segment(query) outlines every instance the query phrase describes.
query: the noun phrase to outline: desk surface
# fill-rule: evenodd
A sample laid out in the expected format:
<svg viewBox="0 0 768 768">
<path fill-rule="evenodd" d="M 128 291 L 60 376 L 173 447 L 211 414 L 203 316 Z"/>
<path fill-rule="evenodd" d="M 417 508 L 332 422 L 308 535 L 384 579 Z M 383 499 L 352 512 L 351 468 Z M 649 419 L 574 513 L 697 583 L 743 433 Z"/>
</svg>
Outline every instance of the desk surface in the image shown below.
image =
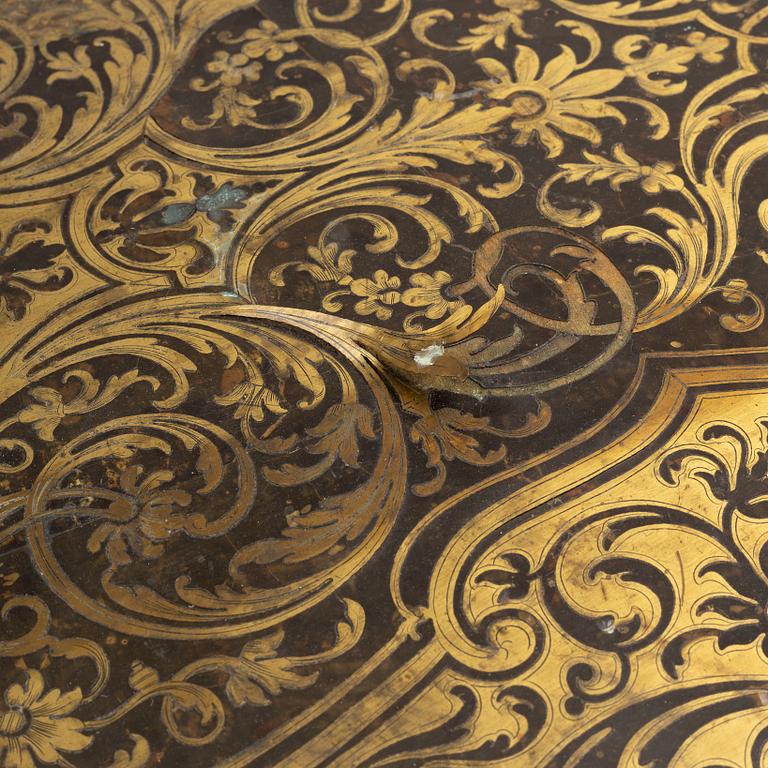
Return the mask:
<svg viewBox="0 0 768 768">
<path fill-rule="evenodd" d="M 756 0 L 5 0 L 0 28 L 0 669 L 0 765 L 346 768 L 497 765 L 525 768 L 695 768 L 768 765 L 768 201 L 765 197 L 768 147 L 768 4 Z"/>
</svg>

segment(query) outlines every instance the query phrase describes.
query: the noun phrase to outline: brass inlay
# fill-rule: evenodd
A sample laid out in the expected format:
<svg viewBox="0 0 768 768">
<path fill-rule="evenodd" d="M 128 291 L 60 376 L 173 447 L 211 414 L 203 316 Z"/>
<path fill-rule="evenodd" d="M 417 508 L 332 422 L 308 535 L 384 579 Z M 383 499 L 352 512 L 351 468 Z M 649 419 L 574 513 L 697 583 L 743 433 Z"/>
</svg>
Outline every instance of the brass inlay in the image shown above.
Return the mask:
<svg viewBox="0 0 768 768">
<path fill-rule="evenodd" d="M 761 180 L 768 157 L 768 5 L 748 0 L 476 0 L 5 0 L 0 28 L 0 766 L 389 766 L 494 764 L 566 768 L 760 766 L 768 762 L 768 334 L 765 327 L 768 209 Z"/>
</svg>

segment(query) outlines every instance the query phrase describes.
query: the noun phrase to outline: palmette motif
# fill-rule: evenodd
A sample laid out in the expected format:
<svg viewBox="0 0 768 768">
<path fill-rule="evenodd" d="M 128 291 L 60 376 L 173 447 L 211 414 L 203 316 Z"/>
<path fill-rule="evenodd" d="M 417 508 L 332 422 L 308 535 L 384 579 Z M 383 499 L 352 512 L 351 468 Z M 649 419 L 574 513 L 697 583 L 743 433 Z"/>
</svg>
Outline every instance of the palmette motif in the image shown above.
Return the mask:
<svg viewBox="0 0 768 768">
<path fill-rule="evenodd" d="M 0 379 L 0 764 L 15 768 L 43 765 L 394 766 L 416 765 L 625 766 L 761 765 L 766 759 L 768 388 L 764 311 L 768 210 L 759 181 L 766 159 L 768 9 L 763 4 L 691 0 L 576 2 L 570 0 L 384 1 L 21 0 L 0 21 Z"/>
</svg>

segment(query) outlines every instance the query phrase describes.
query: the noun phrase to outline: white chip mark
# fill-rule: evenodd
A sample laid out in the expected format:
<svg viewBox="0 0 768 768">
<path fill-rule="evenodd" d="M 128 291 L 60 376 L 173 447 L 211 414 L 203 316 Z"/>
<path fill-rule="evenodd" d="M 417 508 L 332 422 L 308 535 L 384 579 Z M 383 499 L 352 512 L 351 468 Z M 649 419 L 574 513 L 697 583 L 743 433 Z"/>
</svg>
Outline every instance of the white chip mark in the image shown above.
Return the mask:
<svg viewBox="0 0 768 768">
<path fill-rule="evenodd" d="M 616 628 L 613 618 L 607 617 L 598 620 L 597 624 L 600 629 L 607 634 L 613 634 Z"/>
<path fill-rule="evenodd" d="M 418 351 L 414 355 L 414 360 L 417 365 L 425 367 L 433 364 L 433 362 L 443 354 L 445 350 L 444 346 L 440 344 L 433 344 L 423 349 Z"/>
</svg>

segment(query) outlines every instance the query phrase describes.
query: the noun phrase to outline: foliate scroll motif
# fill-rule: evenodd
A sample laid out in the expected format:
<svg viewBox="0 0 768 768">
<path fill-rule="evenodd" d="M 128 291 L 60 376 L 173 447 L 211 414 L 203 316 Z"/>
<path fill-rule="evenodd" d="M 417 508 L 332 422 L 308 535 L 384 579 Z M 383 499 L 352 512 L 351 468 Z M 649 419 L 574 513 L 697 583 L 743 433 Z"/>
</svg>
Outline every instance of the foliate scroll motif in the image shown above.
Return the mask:
<svg viewBox="0 0 768 768">
<path fill-rule="evenodd" d="M 715 0 L 671 0 L 665 3 L 654 0 L 642 0 L 638 2 L 584 3 L 577 0 L 555 0 L 556 5 L 570 13 L 595 21 L 617 26 L 654 29 L 679 24 L 695 22 L 710 30 L 738 39 L 742 37 L 763 45 L 767 38 L 758 30 L 754 30 L 752 20 L 761 18 L 761 11 L 750 14 L 754 9 L 746 3 Z"/>
<path fill-rule="evenodd" d="M 47 319 L 53 306 L 64 305 L 98 288 L 104 282 L 89 265 L 84 264 L 77 249 L 68 238 L 67 225 L 67 201 L 54 199 L 38 203 L 22 204 L 0 209 L 0 326 L 3 330 L 4 352 Z"/>
<path fill-rule="evenodd" d="M 2 267 L 0 275 L 0 314 L 5 322 L 21 320 L 28 312 L 28 308 L 37 294 L 58 291 L 72 282 L 74 276 L 71 268 L 66 264 L 65 245 L 53 234 L 51 225 L 44 220 L 20 220 L 6 232 L 1 234 L 0 256 Z"/>
<path fill-rule="evenodd" d="M 396 754 L 402 760 L 420 757 L 469 759 L 476 744 L 494 745 L 494 757 L 518 755 L 521 765 L 571 764 L 586 767 L 601 754 L 628 760 L 639 752 L 671 765 L 684 765 L 683 759 L 723 754 L 709 736 L 710 729 L 725 729 L 725 714 L 739 713 L 731 732 L 732 749 L 761 757 L 766 747 L 754 727 L 764 716 L 764 703 L 751 692 L 766 684 L 765 580 L 765 500 L 768 487 L 768 427 L 762 404 L 764 385 L 748 393 L 702 395 L 672 437 L 645 451 L 656 419 L 667 420 L 675 415 L 674 395 L 649 414 L 648 424 L 616 441 L 603 455 L 604 478 L 584 487 L 578 477 L 590 466 L 587 458 L 560 475 L 554 476 L 476 517 L 454 536 L 431 580 L 429 606 L 421 609 L 434 620 L 440 648 L 453 672 L 441 672 L 407 707 L 411 715 L 425 702 L 438 713 L 432 722 L 440 744 L 422 753 L 412 745 L 407 713 L 393 718 L 370 743 L 379 756 Z M 504 699 L 527 702 L 512 709 L 524 720 L 513 735 L 502 729 Z M 641 727 L 624 732 L 622 726 L 644 708 L 655 715 Z M 544 505 L 539 515 L 524 514 L 527 498 Z M 707 720 L 686 721 L 689 712 L 712 708 Z M 513 508 L 522 518 L 514 527 L 506 523 Z M 464 706 L 445 707 L 445 697 L 458 697 Z M 476 716 L 486 699 L 494 704 L 483 717 Z M 573 500 L 562 501 L 569 488 L 580 490 Z M 454 729 L 460 712 L 464 728 Z M 536 719 L 524 721 L 537 708 Z"/>
<path fill-rule="evenodd" d="M 435 49 L 446 51 L 470 51 L 476 53 L 492 43 L 497 49 L 503 49 L 515 38 L 529 38 L 533 37 L 525 29 L 525 20 L 527 15 L 532 15 L 541 8 L 540 0 L 494 0 L 495 10 L 489 13 L 479 13 L 477 18 L 478 24 L 462 30 L 456 42 L 442 42 L 436 33 L 443 25 L 448 32 L 457 28 L 455 13 L 445 8 L 437 8 L 421 12 L 412 17 L 411 26 L 414 36 L 421 42 Z"/>
<path fill-rule="evenodd" d="M 184 667 L 167 683 L 140 661 L 129 681 L 137 699 L 122 703 L 118 713 L 126 713 L 148 698 L 164 697 L 165 724 L 173 740 L 201 747 L 217 738 L 227 718 L 219 697 L 204 687 L 188 690 L 192 677 L 228 674 L 225 695 L 232 706 L 267 706 L 281 691 L 304 690 L 318 679 L 312 668 L 349 650 L 360 640 L 363 611 L 350 604 L 348 624 L 338 624 L 336 645 L 305 657 L 282 653 L 280 624 L 311 609 L 372 557 L 393 526 L 404 497 L 407 465 L 403 432 L 384 378 L 366 348 L 378 337 L 376 328 L 338 321 L 304 310 L 250 306 L 206 294 L 155 297 L 115 307 L 109 315 L 67 316 L 68 334 L 58 334 L 55 324 L 16 349 L 8 360 L 3 392 L 12 414 L 2 422 L 3 473 L 13 478 L 13 490 L 0 498 L 3 546 L 25 539 L 37 574 L 76 614 L 121 634 L 167 641 L 237 638 L 265 631 L 265 638 L 246 642 L 237 658 L 203 658 Z M 428 443 L 426 428 L 415 425 L 410 439 L 423 443 L 429 468 L 437 467 L 437 478 L 415 489 L 422 494 L 435 493 L 445 480 L 444 459 L 488 465 L 503 459 L 503 448 L 483 454 L 470 447 L 455 448 L 459 429 L 475 430 L 500 437 L 522 437 L 541 429 L 549 421 L 546 409 L 519 429 L 506 432 L 447 409 L 434 411 L 423 396 L 418 406 L 396 376 L 390 382 L 411 412 L 445 424 L 441 448 Z M 221 389 L 212 400 L 217 413 L 206 418 L 187 411 L 209 357 L 221 360 Z M 437 331 L 440 339 L 459 343 L 488 320 L 498 306 L 498 296 L 474 316 L 469 307 Z M 175 723 L 179 710 L 194 710 L 201 719 L 201 734 L 191 738 Z M 73 569 L 58 545 L 76 546 L 95 568 Z M 171 559 L 178 576 L 169 583 L 158 583 L 154 574 Z M 350 486 L 338 492 L 334 474 L 342 470 Z M 428 332 L 408 337 L 421 346 L 428 344 Z M 102 717 L 105 727 L 120 718 L 115 712 Z M 389 339 L 396 371 L 397 339 Z M 85 738 L 71 742 L 84 748 L 91 743 Z M 51 535 L 63 525 L 66 539 Z M 180 704 L 171 692 L 179 687 Z M 99 344 L 88 343 L 98 332 Z"/>
<path fill-rule="evenodd" d="M 493 292 L 493 285 L 500 283 L 505 292 L 499 307 L 517 320 L 513 334 L 503 343 L 498 342 L 485 348 L 473 342 L 463 345 L 470 360 L 474 357 L 484 376 L 507 375 L 514 381 L 519 374 L 526 384 L 508 385 L 511 390 L 541 392 L 585 376 L 597 369 L 625 344 L 634 326 L 636 310 L 631 290 L 622 275 L 603 252 L 584 239 L 547 227 L 523 227 L 496 233 L 487 239 L 474 254 L 471 279 L 451 289 L 457 297 L 478 288 L 488 295 Z M 593 359 L 561 375 L 549 364 L 581 341 L 596 337 L 604 342 Z M 604 288 L 604 295 L 611 296 L 614 316 L 608 319 L 606 311 L 600 312 L 598 302 L 590 299 L 585 287 L 590 279 L 597 279 Z M 525 251 L 534 244 L 547 256 L 536 263 L 528 261 Z M 489 354 L 491 350 L 504 346 L 511 358 L 496 363 Z M 606 321 L 595 322 L 599 312 Z"/>
<path fill-rule="evenodd" d="M 304 27 L 330 28 L 339 31 L 347 32 L 340 41 L 339 47 L 357 47 L 361 37 L 363 43 L 370 45 L 378 45 L 387 41 L 397 33 L 407 20 L 412 12 L 413 0 L 384 0 L 379 3 L 366 4 L 358 0 L 348 0 L 342 9 L 330 9 L 330 5 L 322 0 L 294 0 L 294 11 L 297 21 Z"/>
<path fill-rule="evenodd" d="M 700 31 L 689 33 L 685 45 L 671 46 L 665 43 L 653 44 L 648 35 L 629 35 L 622 38 L 613 45 L 613 52 L 616 58 L 625 65 L 625 72 L 636 80 L 643 90 L 650 94 L 661 96 L 675 95 L 684 91 L 687 86 L 687 80 L 680 79 L 673 80 L 670 75 L 686 75 L 689 64 L 698 56 L 707 63 L 720 63 L 724 58 L 723 52 L 729 47 L 729 39 L 721 36 L 708 36 Z"/>
<path fill-rule="evenodd" d="M 115 670 L 103 645 L 82 637 L 59 638 L 51 634 L 51 608 L 39 597 L 15 596 L 4 602 L 0 614 L 7 625 L 18 617 L 33 618 L 33 629 L 0 641 L 0 658 L 5 659 L 0 685 L 4 689 L 0 719 L 0 756 L 6 765 L 15 768 L 56 763 L 69 764 L 69 758 L 93 759 L 92 748 L 101 749 L 108 744 L 102 731 L 160 700 L 162 725 L 174 740 L 188 747 L 202 747 L 215 741 L 225 728 L 227 716 L 242 707 L 264 707 L 284 691 L 309 687 L 317 681 L 317 666 L 349 650 L 360 638 L 365 619 L 360 605 L 347 600 L 343 617 L 336 625 L 331 647 L 309 657 L 295 657 L 279 652 L 285 634 L 280 630 L 249 640 L 237 656 L 219 654 L 195 660 L 164 680 L 156 669 L 137 658 L 127 669 Z M 121 737 L 122 745 L 108 764 L 112 768 L 140 768 L 147 765 L 153 748 L 144 736 L 129 732 Z M 105 689 L 121 673 L 128 677 L 122 682 L 130 693 L 116 708 L 105 709 L 102 702 Z M 65 692 L 48 681 L 69 663 L 78 663 L 78 680 L 68 679 L 71 687 Z M 222 685 L 211 685 L 212 674 L 225 681 Z"/>
<path fill-rule="evenodd" d="M 0 164 L 0 188 L 7 193 L 30 186 L 61 183 L 85 165 L 105 162 L 113 151 L 124 147 L 141 134 L 142 118 L 172 80 L 175 57 L 187 55 L 201 28 L 244 4 L 233 1 L 214 9 L 196 0 L 181 0 L 176 4 L 179 26 L 167 23 L 174 15 L 146 0 L 131 0 L 118 6 L 93 0 L 78 4 L 68 0 L 41 11 L 37 4 L 22 2 L 3 25 L 3 55 L 0 81 L 5 119 L 0 134 L 0 145 L 5 145 Z M 75 109 L 66 108 L 60 99 L 70 86 L 79 91 L 83 102 Z M 81 36 L 78 44 L 66 51 L 56 45 L 76 32 Z M 44 68 L 45 76 L 33 79 L 29 76 L 37 66 Z"/>
<path fill-rule="evenodd" d="M 35 470 L 30 489 L 3 497 L 4 542 L 25 532 L 39 568 L 49 575 L 62 597 L 94 621 L 152 635 L 208 636 L 221 632 L 240 634 L 271 623 L 318 601 L 356 562 L 368 558 L 394 521 L 405 486 L 387 481 L 386 470 L 404 463 L 402 438 L 389 395 L 358 351 L 348 343 L 335 346 L 350 355 L 346 367 L 324 346 L 322 333 L 316 346 L 282 330 L 228 319 L 227 303 L 189 296 L 184 300 L 136 304 L 102 319 L 86 321 L 78 330 L 83 342 L 91 336 L 94 321 L 101 328 L 101 347 L 77 344 L 78 338 L 50 339 L 45 350 L 58 364 L 49 373 L 51 384 L 30 388 L 32 402 L 2 424 L 5 444 L 19 452 L 18 464 L 6 468 L 22 477 Z M 206 540 L 236 535 L 241 545 L 221 558 L 221 582 L 213 592 L 195 583 L 192 573 L 182 574 L 163 595 L 142 582 L 141 563 L 162 560 L 173 550 L 190 554 L 193 540 Z M 81 545 L 103 565 L 100 594 L 88 594 L 58 558 L 45 529 L 53 521 L 73 515 L 95 523 Z M 194 373 L 207 355 L 225 358 L 226 386 L 215 398 L 217 409 L 233 428 L 231 433 L 211 421 L 183 412 L 195 380 Z M 149 375 L 131 367 L 102 381 L 78 367 L 109 359 L 120 361 L 126 349 L 134 350 Z M 298 583 L 272 589 L 263 583 L 265 574 L 299 561 L 305 565 Z M 67 417 L 98 412 L 109 405 L 114 416 L 68 438 Z M 318 503 L 311 489 L 333 487 L 331 472 L 339 464 L 346 467 L 351 486 L 345 493 L 326 493 Z M 255 513 L 263 487 L 272 485 L 271 498 L 283 502 L 263 520 Z M 362 442 L 380 445 L 371 465 L 362 467 L 358 447 Z M 143 402 L 147 411 L 114 418 L 117 408 Z M 312 329 L 311 318 L 284 316 L 290 325 Z M 327 402 L 336 386 L 343 394 L 339 402 Z M 281 312 L 257 312 L 263 322 Z M 76 394 L 63 394 L 64 386 L 76 384 Z M 54 438 L 65 446 L 51 451 Z M 173 628 L 180 619 L 187 629 Z"/>
<path fill-rule="evenodd" d="M 118 171 L 113 178 L 104 177 L 101 188 L 83 190 L 75 201 L 78 211 L 89 210 L 87 231 L 78 233 L 79 245 L 88 252 L 89 259 L 102 273 L 122 281 L 141 280 L 161 284 L 176 280 L 188 287 L 223 283 L 227 256 L 244 221 L 279 188 L 282 180 L 279 176 L 244 175 L 189 168 L 145 147 L 140 147 L 124 153 L 118 164 Z"/>
<path fill-rule="evenodd" d="M 424 684 L 397 713 L 389 705 L 359 711 L 366 737 L 348 764 L 488 761 L 591 766 L 594 752 L 665 755 L 649 725 L 632 743 L 603 743 L 605 729 L 624 734 L 623 714 L 670 685 L 669 718 L 684 720 L 697 702 L 713 707 L 713 733 L 725 732 L 740 682 L 702 699 L 695 690 L 711 670 L 747 669 L 762 686 L 764 414 L 736 399 L 716 414 L 697 411 L 690 424 L 617 489 L 602 482 L 579 504 L 559 498 L 522 520 L 517 503 L 471 512 L 472 493 L 452 545 L 419 565 L 430 581 L 428 601 L 412 606 L 402 592 L 408 548 L 450 504 L 457 476 L 491 485 L 534 443 L 558 440 L 571 392 L 582 395 L 620 354 L 633 360 L 648 336 L 702 305 L 716 333 L 756 332 L 765 315 L 760 281 L 738 269 L 761 254 L 738 251 L 744 226 L 767 228 L 766 204 L 747 200 L 765 156 L 764 10 L 748 3 L 486 0 L 469 8 L 408 0 L 263 2 L 189 0 L 21 1 L 0 22 L 0 325 L 6 334 L 0 362 L 0 555 L 21 563 L 33 583 L 24 595 L 3 577 L 1 658 L 0 760 L 17 766 L 85 762 L 131 768 L 162 760 L 224 758 L 243 715 L 285 706 L 257 723 L 256 759 L 273 748 L 302 751 L 306 734 L 374 674 Z M 304 766 L 347 759 L 333 722 Z M 158 702 L 159 730 L 140 734 L 123 727 Z M 695 726 L 684 750 L 718 751 Z M 489 521 L 493 541 L 471 537 Z"/>
</svg>

